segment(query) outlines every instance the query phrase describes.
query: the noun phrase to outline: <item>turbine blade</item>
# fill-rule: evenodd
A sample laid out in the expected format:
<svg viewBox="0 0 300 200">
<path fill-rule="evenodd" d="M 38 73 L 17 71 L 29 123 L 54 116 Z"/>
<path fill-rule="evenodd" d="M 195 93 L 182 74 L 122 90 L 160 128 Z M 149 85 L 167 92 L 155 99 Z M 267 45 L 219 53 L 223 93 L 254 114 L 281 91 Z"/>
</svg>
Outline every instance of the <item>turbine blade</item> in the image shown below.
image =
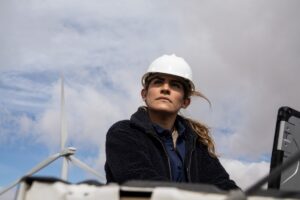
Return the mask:
<svg viewBox="0 0 300 200">
<path fill-rule="evenodd" d="M 61 179 L 66 180 L 67 180 L 68 176 L 68 161 L 67 157 L 64 157 L 63 160 L 61 174 Z"/>
<path fill-rule="evenodd" d="M 66 120 L 65 111 L 65 105 L 64 88 L 64 77 L 62 74 L 61 79 L 61 145 L 60 143 L 61 150 L 65 149 L 65 146 L 68 135 L 67 130 Z"/>
<path fill-rule="evenodd" d="M 64 151 L 65 149 L 66 142 L 68 134 L 67 132 L 67 128 L 65 110 L 65 104 L 64 87 L 64 77 L 65 76 L 61 75 L 61 134 L 61 143 L 60 145 L 61 151 Z M 62 166 L 61 173 L 61 177 L 63 180 L 67 180 L 68 172 L 68 161 L 66 156 L 64 156 Z"/>
<path fill-rule="evenodd" d="M 87 170 L 85 171 L 89 172 L 97 177 L 102 180 L 105 180 L 105 177 L 100 174 L 100 173 L 83 162 L 74 156 L 71 156 L 69 157 L 70 161 L 71 161 L 76 165 L 84 170 Z"/>
</svg>

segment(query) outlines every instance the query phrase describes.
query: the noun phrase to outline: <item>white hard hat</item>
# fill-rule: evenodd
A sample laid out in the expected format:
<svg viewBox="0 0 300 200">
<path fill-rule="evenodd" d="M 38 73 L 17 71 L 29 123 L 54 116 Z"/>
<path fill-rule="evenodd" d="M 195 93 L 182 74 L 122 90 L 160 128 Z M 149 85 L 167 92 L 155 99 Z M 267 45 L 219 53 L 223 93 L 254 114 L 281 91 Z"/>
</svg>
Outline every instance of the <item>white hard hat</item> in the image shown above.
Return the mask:
<svg viewBox="0 0 300 200">
<path fill-rule="evenodd" d="M 143 76 L 142 78 L 142 82 L 143 86 L 145 86 L 145 82 L 148 76 L 152 73 L 161 73 L 173 75 L 184 78 L 184 79 L 188 80 L 189 83 L 192 91 L 196 90 L 193 82 L 192 79 L 192 71 L 189 65 L 184 59 L 173 54 L 171 55 L 164 55 L 154 60 L 150 65 L 147 71 Z"/>
</svg>

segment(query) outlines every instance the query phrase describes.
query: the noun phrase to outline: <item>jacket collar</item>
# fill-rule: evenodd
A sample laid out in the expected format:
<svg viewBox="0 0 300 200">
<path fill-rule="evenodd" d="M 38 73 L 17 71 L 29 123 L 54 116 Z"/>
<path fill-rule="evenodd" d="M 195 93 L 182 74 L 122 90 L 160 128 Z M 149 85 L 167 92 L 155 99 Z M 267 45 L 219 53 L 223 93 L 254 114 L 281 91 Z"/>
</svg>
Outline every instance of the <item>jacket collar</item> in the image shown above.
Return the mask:
<svg viewBox="0 0 300 200">
<path fill-rule="evenodd" d="M 130 121 L 133 125 L 142 130 L 148 133 L 152 134 L 157 135 L 153 126 L 153 124 L 150 119 L 147 112 L 147 108 L 143 106 L 140 106 L 137 111 L 131 116 Z M 196 138 L 197 137 L 193 130 L 183 117 L 179 115 L 177 115 L 177 119 L 176 120 L 180 121 L 180 122 L 185 129 L 186 133 L 187 133 L 186 136 L 191 137 L 192 140 Z"/>
<path fill-rule="evenodd" d="M 171 136 L 172 132 L 172 130 L 169 130 L 164 128 L 157 124 L 153 123 L 153 126 L 156 131 L 157 134 L 161 136 L 165 135 L 166 133 L 169 136 Z M 186 128 L 185 127 L 181 121 L 177 119 L 176 118 L 175 125 L 176 129 L 179 135 L 179 137 L 183 136 Z"/>
<path fill-rule="evenodd" d="M 147 108 L 143 106 L 141 107 L 139 107 L 137 111 L 131 116 L 130 121 L 133 125 L 140 129 L 145 130 L 143 131 L 149 132 L 153 131 L 152 123 L 149 117 L 147 112 Z"/>
</svg>

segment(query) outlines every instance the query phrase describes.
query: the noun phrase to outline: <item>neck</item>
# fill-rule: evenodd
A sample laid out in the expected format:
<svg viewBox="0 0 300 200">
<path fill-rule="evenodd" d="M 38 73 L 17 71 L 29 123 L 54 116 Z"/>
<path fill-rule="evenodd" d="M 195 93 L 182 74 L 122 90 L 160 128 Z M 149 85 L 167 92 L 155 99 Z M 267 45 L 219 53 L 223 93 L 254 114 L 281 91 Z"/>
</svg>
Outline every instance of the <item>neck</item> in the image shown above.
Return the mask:
<svg viewBox="0 0 300 200">
<path fill-rule="evenodd" d="M 157 124 L 163 128 L 166 129 L 170 130 L 173 129 L 177 114 L 178 113 L 167 113 L 159 112 L 149 109 L 148 110 L 148 114 L 152 122 Z"/>
</svg>

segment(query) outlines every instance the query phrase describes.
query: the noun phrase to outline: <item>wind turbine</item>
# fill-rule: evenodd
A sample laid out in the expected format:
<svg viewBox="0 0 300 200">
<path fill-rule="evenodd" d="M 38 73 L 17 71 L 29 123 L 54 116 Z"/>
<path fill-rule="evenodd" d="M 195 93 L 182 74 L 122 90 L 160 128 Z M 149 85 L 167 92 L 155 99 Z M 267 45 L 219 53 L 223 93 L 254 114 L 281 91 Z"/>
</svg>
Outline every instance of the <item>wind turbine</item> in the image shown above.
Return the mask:
<svg viewBox="0 0 300 200">
<path fill-rule="evenodd" d="M 60 148 L 60 152 L 50 156 L 46 159 L 34 167 L 28 172 L 23 176 L 18 179 L 9 185 L 1 191 L 0 192 L 0 196 L 14 187 L 20 183 L 24 177 L 30 176 L 36 173 L 50 164 L 59 158 L 62 157 L 63 160 L 61 172 L 61 179 L 66 180 L 67 180 L 68 176 L 69 161 L 70 162 L 72 162 L 79 167 L 89 172 L 99 178 L 103 180 L 105 178 L 101 175 L 95 170 L 74 156 L 75 152 L 76 152 L 76 148 L 72 147 L 66 147 L 65 148 L 68 135 L 67 128 L 66 118 L 65 113 L 65 108 L 64 87 L 64 77 L 62 74 L 61 79 L 61 129 Z"/>
</svg>

